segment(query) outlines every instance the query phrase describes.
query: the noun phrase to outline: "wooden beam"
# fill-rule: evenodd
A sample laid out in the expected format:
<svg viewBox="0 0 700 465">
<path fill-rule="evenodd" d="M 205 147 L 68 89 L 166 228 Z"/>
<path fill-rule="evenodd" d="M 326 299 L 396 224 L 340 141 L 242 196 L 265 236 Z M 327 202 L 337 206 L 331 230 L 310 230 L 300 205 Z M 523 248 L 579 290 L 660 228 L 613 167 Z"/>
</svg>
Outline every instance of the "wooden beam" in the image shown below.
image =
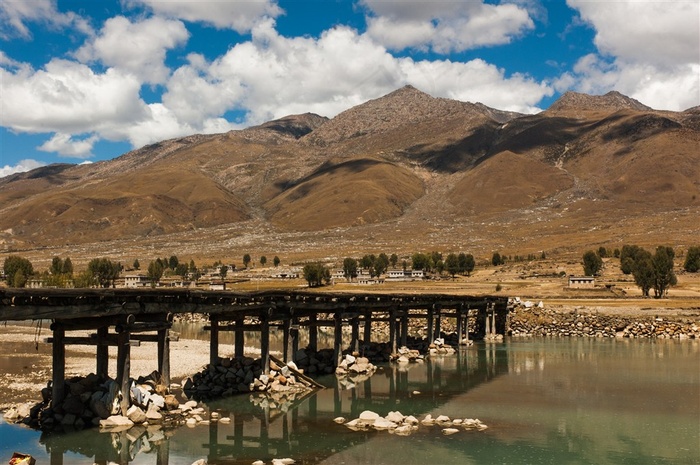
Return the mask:
<svg viewBox="0 0 700 465">
<path fill-rule="evenodd" d="M 234 355 L 237 357 L 244 357 L 245 339 L 245 334 L 243 330 L 242 330 L 235 333 L 234 350 Z M 244 319 L 238 319 L 235 323 L 236 325 L 243 326 L 244 324 Z"/>
<path fill-rule="evenodd" d="M 213 370 L 218 362 L 219 337 L 218 328 L 218 320 L 210 316 L 211 319 L 210 324 L 210 370 Z"/>
<path fill-rule="evenodd" d="M 67 336 L 63 337 L 62 340 L 64 345 L 75 345 L 104 347 L 113 346 L 119 346 L 120 343 L 118 335 L 111 334 L 102 339 L 98 338 L 96 334 L 89 335 L 91 336 L 82 337 L 72 336 L 74 337 Z M 129 345 L 137 347 L 140 346 L 140 342 L 136 336 L 134 338 L 130 338 Z M 51 343 L 55 343 L 55 336 L 52 338 L 46 338 L 44 342 Z"/>
<path fill-rule="evenodd" d="M 64 342 L 65 330 L 61 325 L 53 329 L 52 364 L 52 397 L 51 406 L 54 407 L 62 403 L 65 397 L 65 349 Z"/>
<path fill-rule="evenodd" d="M 262 322 L 261 339 L 261 356 L 263 372 L 264 374 L 269 375 L 270 371 L 270 343 L 269 324 L 267 320 L 263 318 Z"/>
<path fill-rule="evenodd" d="M 98 345 L 96 351 L 96 373 L 99 378 L 106 378 L 108 375 L 109 349 L 109 345 Z M 102 326 L 97 329 L 97 336 L 96 334 L 98 340 L 105 340 L 108 335 L 108 326 Z"/>
<path fill-rule="evenodd" d="M 161 376 L 161 381 L 167 388 L 170 384 L 170 344 L 169 329 L 163 329 L 158 331 L 157 337 L 158 351 L 158 370 Z"/>
</svg>

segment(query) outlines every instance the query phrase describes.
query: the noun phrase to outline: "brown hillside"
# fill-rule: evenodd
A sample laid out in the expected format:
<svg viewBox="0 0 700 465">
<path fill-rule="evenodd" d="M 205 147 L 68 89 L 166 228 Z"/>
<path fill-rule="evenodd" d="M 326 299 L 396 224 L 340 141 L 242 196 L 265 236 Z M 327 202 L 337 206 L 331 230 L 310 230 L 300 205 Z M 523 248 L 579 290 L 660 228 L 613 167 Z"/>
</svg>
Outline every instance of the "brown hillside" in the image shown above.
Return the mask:
<svg viewBox="0 0 700 465">
<path fill-rule="evenodd" d="M 147 258 L 171 253 L 216 259 L 240 256 L 244 253 L 275 254 L 289 258 L 336 257 L 351 253 L 384 251 L 408 255 L 417 250 L 468 251 L 486 256 L 496 249 L 520 255 L 542 250 L 579 254 L 581 248 L 636 243 L 643 245 L 698 243 L 700 207 L 700 113 L 696 107 L 682 112 L 656 111 L 616 92 L 600 96 L 568 93 L 540 115 L 518 115 L 475 104 L 434 97 L 407 86 L 385 96 L 354 107 L 329 120 L 314 114 L 294 115 L 240 131 L 211 135 L 194 135 L 153 144 L 108 161 L 82 166 L 56 165 L 0 179 L 0 256 L 19 250 L 40 255 L 45 246 L 69 255 Z"/>
</svg>

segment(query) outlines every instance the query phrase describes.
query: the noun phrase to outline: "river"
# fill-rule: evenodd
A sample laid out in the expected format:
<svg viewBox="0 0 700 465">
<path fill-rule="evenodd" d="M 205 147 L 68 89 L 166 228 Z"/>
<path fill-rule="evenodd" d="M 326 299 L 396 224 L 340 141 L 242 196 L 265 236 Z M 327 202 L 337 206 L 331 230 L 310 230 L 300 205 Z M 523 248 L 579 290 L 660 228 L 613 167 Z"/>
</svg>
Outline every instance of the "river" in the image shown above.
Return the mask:
<svg viewBox="0 0 700 465">
<path fill-rule="evenodd" d="M 34 455 L 38 464 L 61 463 L 77 465 L 99 463 L 188 465 L 200 458 L 209 458 L 209 464 L 250 464 L 256 460 L 291 457 L 299 464 L 379 464 L 383 465 L 452 464 L 700 464 L 700 341 L 586 339 L 509 339 L 500 344 L 477 344 L 454 355 L 400 368 L 386 365 L 370 379 L 342 389 L 333 376 L 320 379 L 327 388 L 284 408 L 255 406 L 246 395 L 209 403 L 207 407 L 233 419 L 230 424 L 213 424 L 167 431 L 139 428 L 120 433 L 102 433 L 92 430 L 58 434 L 47 434 L 0 422 L 0 463 L 5 463 L 15 450 Z M 421 427 L 411 436 L 403 437 L 383 431 L 355 432 L 332 421 L 336 417 L 356 418 L 365 408 L 384 414 L 395 410 L 421 418 L 428 413 L 456 418 L 478 418 L 490 427 L 484 431 L 464 431 L 445 437 L 439 427 Z"/>
</svg>

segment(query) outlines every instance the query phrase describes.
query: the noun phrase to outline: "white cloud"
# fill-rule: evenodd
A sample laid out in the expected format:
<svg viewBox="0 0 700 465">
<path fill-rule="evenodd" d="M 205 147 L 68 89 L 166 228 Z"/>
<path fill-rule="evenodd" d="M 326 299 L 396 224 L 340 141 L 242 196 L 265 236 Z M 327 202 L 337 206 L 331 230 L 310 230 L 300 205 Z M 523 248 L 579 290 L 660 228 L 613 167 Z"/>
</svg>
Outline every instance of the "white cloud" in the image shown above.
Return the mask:
<svg viewBox="0 0 700 465">
<path fill-rule="evenodd" d="M 284 13 L 275 0 L 237 0 L 196 2 L 191 0 L 126 0 L 126 5 L 144 5 L 150 8 L 156 14 L 177 18 L 192 22 L 202 22 L 220 29 L 233 29 L 240 33 L 248 32 L 258 23 L 266 18 L 275 18 Z"/>
<path fill-rule="evenodd" d="M 211 63 L 206 63 L 201 56 L 190 56 L 190 63 L 176 70 L 167 85 L 168 91 L 163 97 L 163 103 L 182 121 L 192 124 L 201 118 L 212 118 L 232 109 L 248 110 L 246 124 L 254 124 L 292 114 L 310 111 L 330 117 L 353 106 L 383 95 L 410 83 L 432 95 L 479 102 L 498 108 L 526 112 L 538 111 L 536 104 L 546 95 L 551 95 L 552 91 L 547 85 L 521 75 L 506 77 L 504 71 L 481 60 L 475 60 L 465 63 L 447 61 L 415 61 L 409 58 L 395 58 L 368 36 L 346 27 L 337 27 L 326 31 L 317 39 L 306 37 L 288 38 L 278 35 L 270 22 L 254 27 L 252 41 L 239 44 Z"/>
<path fill-rule="evenodd" d="M 92 156 L 91 152 L 94 145 L 98 138 L 97 136 L 93 135 L 84 139 L 76 139 L 68 134 L 57 133 L 50 139 L 40 146 L 38 150 L 49 152 L 55 152 L 64 157 L 84 158 L 88 158 Z"/>
<path fill-rule="evenodd" d="M 86 66 L 69 60 L 53 59 L 43 69 L 34 70 L 26 64 L 16 70 L 0 68 L 1 90 L 0 100 L 3 110 L 3 125 L 19 132 L 40 133 L 53 132 L 67 134 L 99 133 L 111 127 L 124 125 L 147 116 L 147 108 L 139 96 L 141 84 L 134 76 L 120 72 L 111 68 L 102 73 L 97 73 Z"/>
<path fill-rule="evenodd" d="M 568 5 L 578 10 L 583 20 L 591 25 L 596 31 L 594 43 L 602 54 L 613 56 L 625 62 L 649 64 L 659 68 L 668 68 L 691 63 L 697 63 L 700 59 L 700 3 L 696 1 L 671 0 L 645 1 L 634 0 L 610 2 L 595 2 L 580 0 L 567 0 Z"/>
<path fill-rule="evenodd" d="M 12 175 L 12 174 L 26 172 L 39 167 L 46 166 L 46 163 L 31 159 L 20 160 L 15 166 L 5 165 L 4 167 L 0 167 L 0 178 Z"/>
<path fill-rule="evenodd" d="M 580 91 L 590 93 L 603 93 L 614 89 L 632 97 L 653 108 L 672 110 L 682 110 L 700 104 L 700 3 L 693 1 L 661 0 L 656 2 L 628 1 L 608 2 L 591 2 L 580 0 L 568 0 L 569 6 L 578 10 L 583 20 L 595 30 L 595 43 L 600 54 L 590 54 L 579 59 L 572 72 L 565 74 L 558 82 L 569 84 Z"/>
<path fill-rule="evenodd" d="M 169 20 L 158 17 L 153 17 L 136 22 L 132 22 L 123 16 L 117 16 L 107 20 L 98 36 L 78 50 L 74 55 L 83 62 L 98 61 L 107 66 L 127 71 L 135 75 L 143 82 L 155 84 L 165 82 L 170 72 L 164 63 L 167 50 L 175 47 L 184 45 L 189 38 L 189 34 L 182 22 L 175 20 Z"/>
<path fill-rule="evenodd" d="M 367 19 L 368 28 L 367 32 L 370 36 L 390 49 L 399 50 L 407 48 L 430 48 L 437 53 L 447 53 L 487 46 L 509 43 L 512 39 L 534 28 L 534 24 L 527 10 L 515 4 L 502 4 L 496 5 L 466 0 L 458 1 L 419 2 L 409 0 L 393 1 L 377 0 L 361 0 L 371 13 Z"/>
<path fill-rule="evenodd" d="M 85 34 L 91 34 L 91 29 L 87 21 L 73 12 L 62 13 L 57 10 L 57 2 L 53 0 L 3 0 L 0 4 L 0 38 L 10 38 L 14 36 L 29 39 L 32 35 L 26 22 L 40 22 L 55 28 L 62 28 L 70 26 Z"/>
</svg>

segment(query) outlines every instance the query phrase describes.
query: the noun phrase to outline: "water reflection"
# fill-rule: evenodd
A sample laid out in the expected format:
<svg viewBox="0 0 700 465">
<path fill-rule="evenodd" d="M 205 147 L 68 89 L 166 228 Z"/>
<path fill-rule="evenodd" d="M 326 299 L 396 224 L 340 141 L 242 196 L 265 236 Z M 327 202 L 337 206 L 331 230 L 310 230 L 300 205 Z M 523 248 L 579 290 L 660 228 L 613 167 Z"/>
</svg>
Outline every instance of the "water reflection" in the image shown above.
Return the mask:
<svg viewBox="0 0 700 465">
<path fill-rule="evenodd" d="M 156 427 L 140 427 L 121 432 L 101 433 L 93 430 L 59 434 L 42 434 L 40 440 L 52 464 L 127 464 L 188 465 L 203 457 L 212 465 L 249 464 L 256 460 L 291 457 L 299 464 L 340 463 L 414 464 L 517 463 L 654 463 L 677 464 L 698 463 L 700 419 L 700 345 L 695 343 L 577 340 L 529 340 L 490 345 L 484 344 L 460 351 L 458 355 L 407 366 L 383 366 L 372 378 L 343 387 L 332 375 L 319 380 L 329 388 L 282 405 L 242 395 L 207 403 L 208 409 L 230 419 L 230 423 L 213 422 L 208 425 L 164 431 Z M 443 413 L 457 418 L 478 417 L 491 427 L 486 432 L 443 437 L 438 430 L 421 430 L 409 439 L 376 432 L 354 432 L 332 421 L 337 415 L 355 419 L 365 409 L 384 415 L 393 410 L 415 415 Z"/>
</svg>

